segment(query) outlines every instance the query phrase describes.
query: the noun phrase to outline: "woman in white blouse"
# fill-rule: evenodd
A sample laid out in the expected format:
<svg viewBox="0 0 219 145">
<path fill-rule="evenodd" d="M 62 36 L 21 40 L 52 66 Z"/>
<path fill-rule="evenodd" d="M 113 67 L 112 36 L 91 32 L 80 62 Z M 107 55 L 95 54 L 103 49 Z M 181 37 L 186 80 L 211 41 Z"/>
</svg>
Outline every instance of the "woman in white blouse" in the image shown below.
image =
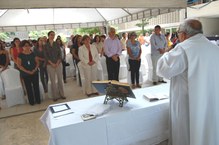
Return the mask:
<svg viewBox="0 0 219 145">
<path fill-rule="evenodd" d="M 96 46 L 97 50 L 101 57 L 103 54 L 103 44 L 104 46 L 103 41 L 102 43 L 99 35 L 96 35 L 94 38 L 94 40 L 92 44 Z"/>
<path fill-rule="evenodd" d="M 98 52 L 96 47 L 95 46 L 90 44 L 90 37 L 88 35 L 84 35 L 82 39 L 83 45 L 79 47 L 79 57 L 81 61 L 81 65 L 84 73 L 85 81 L 85 91 L 88 97 L 92 95 L 98 95 L 97 91 L 92 85 L 92 81 L 97 80 L 97 75 L 96 77 L 97 71 L 97 62 L 99 58 Z"/>
</svg>

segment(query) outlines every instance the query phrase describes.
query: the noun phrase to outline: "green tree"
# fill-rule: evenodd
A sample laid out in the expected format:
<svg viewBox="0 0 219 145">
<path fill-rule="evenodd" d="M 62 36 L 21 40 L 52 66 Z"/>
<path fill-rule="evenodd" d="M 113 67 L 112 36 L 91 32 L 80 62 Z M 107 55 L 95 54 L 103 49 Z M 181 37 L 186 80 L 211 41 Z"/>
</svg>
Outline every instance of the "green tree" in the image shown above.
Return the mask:
<svg viewBox="0 0 219 145">
<path fill-rule="evenodd" d="M 0 34 L 0 38 L 1 40 L 5 40 L 9 38 L 9 33 L 5 32 L 1 32 Z"/>
<path fill-rule="evenodd" d="M 135 25 L 142 28 L 141 32 L 144 36 L 146 31 L 145 30 L 145 25 L 146 27 L 149 23 L 149 20 L 152 18 L 145 18 L 141 19 L 140 23 L 138 23 Z"/>
<path fill-rule="evenodd" d="M 89 34 L 100 34 L 100 30 L 99 27 L 95 27 L 91 28 L 81 28 L 73 29 L 73 33 L 76 34 L 82 35 Z"/>
<path fill-rule="evenodd" d="M 41 31 L 29 31 L 29 35 L 30 39 L 36 39 L 36 40 L 40 37 L 47 36 L 47 32 L 48 34 L 49 30 L 43 30 Z"/>
</svg>

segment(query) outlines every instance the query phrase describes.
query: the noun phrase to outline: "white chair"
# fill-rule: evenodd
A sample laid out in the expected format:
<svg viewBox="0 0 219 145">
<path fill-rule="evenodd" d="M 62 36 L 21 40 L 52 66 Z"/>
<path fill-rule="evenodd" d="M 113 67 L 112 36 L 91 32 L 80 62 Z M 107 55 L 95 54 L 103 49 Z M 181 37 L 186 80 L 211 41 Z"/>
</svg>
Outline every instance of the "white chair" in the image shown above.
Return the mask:
<svg viewBox="0 0 219 145">
<path fill-rule="evenodd" d="M 103 57 L 100 57 L 100 61 L 103 71 L 103 80 L 108 80 L 108 75 L 107 71 L 106 60 L 105 56 L 101 56 Z"/>
<path fill-rule="evenodd" d="M 9 68 L 14 68 L 14 61 L 11 60 L 10 63 Z"/>
<path fill-rule="evenodd" d="M 84 95 L 86 93 L 85 88 L 85 81 L 84 72 L 82 66 L 80 61 L 78 64 L 78 69 L 76 69 L 77 78 L 76 76 L 78 85 L 79 85 L 78 73 L 80 72 L 80 76 L 81 80 L 82 88 Z M 79 72 L 78 70 L 79 68 Z"/>
<path fill-rule="evenodd" d="M 3 83 L 3 81 L 1 77 L 0 78 L 0 97 L 4 96 L 5 94 Z"/>
<path fill-rule="evenodd" d="M 66 63 L 69 63 L 71 65 L 67 66 L 66 67 L 66 76 L 69 77 L 74 77 L 72 76 L 76 75 L 76 69 L 73 63 L 72 54 L 68 53 L 66 56 Z"/>
<path fill-rule="evenodd" d="M 152 81 L 153 69 L 152 61 L 151 58 L 151 54 L 147 54 L 146 57 L 147 64 L 146 62 L 147 66 L 146 67 L 146 72 L 148 75 L 147 79 L 148 81 Z"/>
<path fill-rule="evenodd" d="M 120 63 L 119 74 L 119 80 L 126 79 L 127 77 L 127 65 L 125 64 L 121 65 Z"/>
<path fill-rule="evenodd" d="M 127 70 L 128 70 L 126 61 L 127 59 L 127 52 L 123 52 L 119 57 L 120 57 L 120 63 L 119 76 L 119 80 L 124 79 L 128 78 L 127 77 Z"/>
<path fill-rule="evenodd" d="M 40 95 L 41 101 L 45 100 L 45 95 L 43 86 L 41 80 L 39 80 L 39 85 Z"/>
<path fill-rule="evenodd" d="M 20 104 L 25 104 L 26 102 L 25 103 L 24 93 L 21 82 L 20 81 L 20 72 L 18 70 L 10 68 L 2 72 L 1 75 L 4 85 L 5 92 L 6 98 L 6 103 L 8 107 L 9 107 Z"/>
<path fill-rule="evenodd" d="M 97 80 L 104 80 L 103 67 L 102 68 L 100 57 L 97 63 Z"/>
</svg>

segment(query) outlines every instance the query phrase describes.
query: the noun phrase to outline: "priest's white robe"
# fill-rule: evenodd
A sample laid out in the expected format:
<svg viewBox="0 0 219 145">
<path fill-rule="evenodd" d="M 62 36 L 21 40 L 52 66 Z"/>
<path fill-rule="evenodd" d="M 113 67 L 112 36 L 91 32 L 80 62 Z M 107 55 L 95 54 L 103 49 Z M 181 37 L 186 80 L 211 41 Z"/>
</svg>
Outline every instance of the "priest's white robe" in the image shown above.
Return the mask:
<svg viewBox="0 0 219 145">
<path fill-rule="evenodd" d="M 193 36 L 179 44 L 175 48 L 169 52 L 167 52 L 159 59 L 157 67 L 157 74 L 163 77 L 171 79 L 170 92 L 170 145 L 219 145 L 219 47 L 210 42 L 206 38 L 203 34 L 198 34 Z"/>
</svg>

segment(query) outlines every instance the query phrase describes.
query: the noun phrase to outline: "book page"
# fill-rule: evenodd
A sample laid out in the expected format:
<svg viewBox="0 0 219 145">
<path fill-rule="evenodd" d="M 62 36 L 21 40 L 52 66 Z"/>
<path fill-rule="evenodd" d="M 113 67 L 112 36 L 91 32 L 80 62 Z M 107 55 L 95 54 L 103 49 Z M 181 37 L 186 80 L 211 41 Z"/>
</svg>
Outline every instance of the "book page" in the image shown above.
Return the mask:
<svg viewBox="0 0 219 145">
<path fill-rule="evenodd" d="M 67 106 L 63 104 L 64 105 L 54 106 L 53 107 L 54 112 L 58 112 L 69 109 L 67 107 Z"/>
<path fill-rule="evenodd" d="M 143 96 L 150 101 L 154 101 L 158 100 L 167 99 L 168 97 L 168 95 L 162 94 L 152 94 L 146 93 L 148 94 L 144 94 Z"/>
</svg>

